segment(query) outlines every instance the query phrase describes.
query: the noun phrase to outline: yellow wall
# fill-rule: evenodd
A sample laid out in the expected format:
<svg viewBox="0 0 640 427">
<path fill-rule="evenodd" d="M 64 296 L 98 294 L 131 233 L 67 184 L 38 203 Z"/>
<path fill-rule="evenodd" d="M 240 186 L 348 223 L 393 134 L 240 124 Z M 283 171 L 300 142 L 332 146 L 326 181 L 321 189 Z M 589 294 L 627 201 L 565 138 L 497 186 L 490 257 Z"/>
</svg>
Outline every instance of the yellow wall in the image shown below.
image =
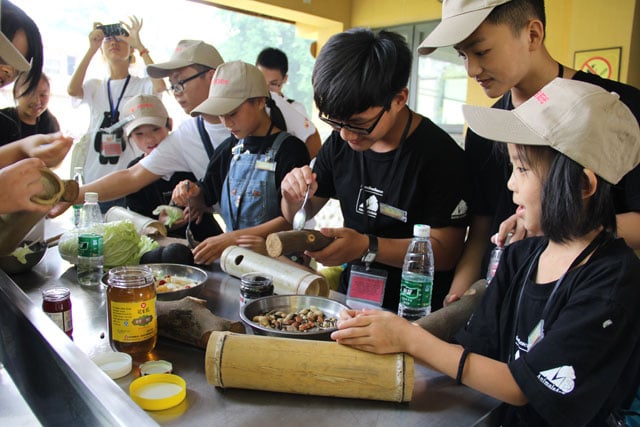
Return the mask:
<svg viewBox="0 0 640 427">
<path fill-rule="evenodd" d="M 545 0 L 547 12 L 547 35 L 546 44 L 552 56 L 569 67 L 573 67 L 575 51 L 622 46 L 620 69 L 620 80 L 640 88 L 640 0 L 616 0 L 614 5 L 609 2 L 600 0 Z M 305 37 L 317 40 L 319 49 L 330 36 L 347 28 L 360 26 L 374 28 L 441 19 L 441 3 L 437 0 L 248 0 L 208 0 L 212 3 L 296 22 L 299 33 Z M 486 105 L 491 102 L 475 82 L 469 81 L 468 99 L 469 103 Z"/>
</svg>

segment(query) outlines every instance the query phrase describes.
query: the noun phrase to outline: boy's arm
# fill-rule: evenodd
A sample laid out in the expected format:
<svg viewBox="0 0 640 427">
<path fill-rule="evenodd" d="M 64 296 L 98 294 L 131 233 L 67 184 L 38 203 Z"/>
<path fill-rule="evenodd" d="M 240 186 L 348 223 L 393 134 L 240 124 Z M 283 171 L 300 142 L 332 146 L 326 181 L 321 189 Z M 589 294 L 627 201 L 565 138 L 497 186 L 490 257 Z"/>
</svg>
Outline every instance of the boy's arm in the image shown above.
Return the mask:
<svg viewBox="0 0 640 427">
<path fill-rule="evenodd" d="M 628 212 L 626 213 L 616 215 L 617 231 L 618 236 L 624 238 L 627 245 L 636 250 L 640 250 L 640 212 Z"/>
</svg>

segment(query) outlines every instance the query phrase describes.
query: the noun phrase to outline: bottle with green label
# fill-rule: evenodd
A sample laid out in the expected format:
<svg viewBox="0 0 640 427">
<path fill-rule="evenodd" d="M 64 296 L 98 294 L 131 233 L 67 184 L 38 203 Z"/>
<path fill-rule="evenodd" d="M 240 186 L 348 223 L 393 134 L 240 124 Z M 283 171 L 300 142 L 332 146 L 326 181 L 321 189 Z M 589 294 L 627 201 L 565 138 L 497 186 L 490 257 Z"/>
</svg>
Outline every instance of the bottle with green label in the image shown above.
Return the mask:
<svg viewBox="0 0 640 427">
<path fill-rule="evenodd" d="M 78 236 L 78 252 L 77 275 L 79 284 L 85 286 L 100 286 L 103 273 L 103 266 L 104 262 L 103 251 L 103 241 L 102 228 L 103 218 L 98 203 L 98 194 L 93 192 L 87 192 L 85 195 L 85 202 L 82 208 L 80 218 L 80 228 Z"/>
<path fill-rule="evenodd" d="M 408 247 L 403 266 L 400 293 L 400 301 L 398 311 L 398 315 L 407 319 L 413 321 L 425 316 L 430 313 L 434 271 L 434 260 L 432 248 L 430 240 L 430 225 L 415 224 L 414 227 L 414 237 Z"/>
</svg>

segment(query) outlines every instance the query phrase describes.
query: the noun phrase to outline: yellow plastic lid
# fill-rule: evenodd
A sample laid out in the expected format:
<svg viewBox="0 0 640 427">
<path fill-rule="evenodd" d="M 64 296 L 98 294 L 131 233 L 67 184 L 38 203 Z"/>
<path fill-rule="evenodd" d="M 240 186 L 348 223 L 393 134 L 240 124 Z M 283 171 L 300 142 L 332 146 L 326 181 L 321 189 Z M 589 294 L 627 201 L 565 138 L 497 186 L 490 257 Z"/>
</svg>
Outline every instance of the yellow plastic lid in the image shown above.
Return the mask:
<svg viewBox="0 0 640 427">
<path fill-rule="evenodd" d="M 129 354 L 121 352 L 108 352 L 104 353 L 98 354 L 92 358 L 93 362 L 111 378 L 116 379 L 120 378 L 128 374 L 132 369 L 132 359 Z"/>
<path fill-rule="evenodd" d="M 168 409 L 181 403 L 186 398 L 186 383 L 184 379 L 174 374 L 150 374 L 138 378 L 131 383 L 130 388 L 130 397 L 143 409 L 152 411 Z"/>
</svg>

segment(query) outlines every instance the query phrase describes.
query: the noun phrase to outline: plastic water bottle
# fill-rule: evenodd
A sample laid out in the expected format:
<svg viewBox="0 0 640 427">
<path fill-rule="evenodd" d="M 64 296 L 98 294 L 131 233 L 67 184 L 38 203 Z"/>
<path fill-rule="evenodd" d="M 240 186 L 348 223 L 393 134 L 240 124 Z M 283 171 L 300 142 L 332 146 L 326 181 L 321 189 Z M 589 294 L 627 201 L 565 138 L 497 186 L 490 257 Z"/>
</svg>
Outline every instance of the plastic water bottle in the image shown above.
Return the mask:
<svg viewBox="0 0 640 427">
<path fill-rule="evenodd" d="M 408 247 L 403 266 L 400 293 L 400 301 L 398 311 L 398 315 L 412 321 L 425 316 L 430 313 L 434 270 L 434 261 L 433 252 L 430 240 L 430 226 L 426 225 L 416 224 L 414 227 L 414 237 Z"/>
<path fill-rule="evenodd" d="M 78 254 L 77 275 L 79 284 L 85 286 L 100 286 L 103 273 L 103 237 L 99 226 L 103 221 L 102 215 L 98 203 L 98 193 L 88 192 L 85 195 L 85 202 L 81 209 L 80 222 L 80 229 L 78 237 Z"/>
<path fill-rule="evenodd" d="M 496 272 L 505 247 L 510 243 L 510 240 L 513 234 L 511 232 L 507 234 L 505 241 L 503 246 L 495 246 L 490 255 L 490 259 L 488 264 L 486 278 L 487 286 L 489 285 L 494 277 Z"/>
<path fill-rule="evenodd" d="M 79 227 L 80 223 L 81 210 L 83 205 L 81 204 L 74 204 L 72 208 L 73 208 L 73 223 L 75 228 Z M 84 184 L 83 167 L 74 167 L 74 173 L 73 180 L 77 182 L 80 187 Z"/>
</svg>

